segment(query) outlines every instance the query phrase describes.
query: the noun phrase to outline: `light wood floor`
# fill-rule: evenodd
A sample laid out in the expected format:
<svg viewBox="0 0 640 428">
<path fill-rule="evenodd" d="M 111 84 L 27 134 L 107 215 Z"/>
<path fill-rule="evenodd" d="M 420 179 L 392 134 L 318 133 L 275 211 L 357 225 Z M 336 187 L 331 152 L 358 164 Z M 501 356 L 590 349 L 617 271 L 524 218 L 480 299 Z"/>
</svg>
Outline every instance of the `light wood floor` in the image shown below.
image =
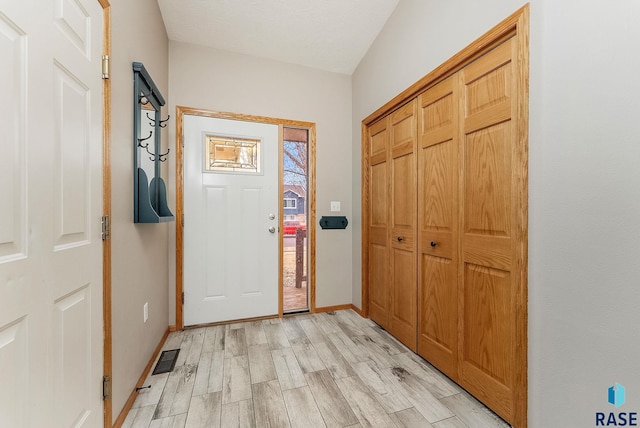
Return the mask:
<svg viewBox="0 0 640 428">
<path fill-rule="evenodd" d="M 181 349 L 175 368 L 171 373 L 149 376 L 146 383 L 152 388 L 141 390 L 123 426 L 127 428 L 238 427 L 396 427 L 477 428 L 509 427 L 506 423 L 423 360 L 398 342 L 372 322 L 349 310 L 194 329 L 170 334 L 162 349 Z"/>
</svg>

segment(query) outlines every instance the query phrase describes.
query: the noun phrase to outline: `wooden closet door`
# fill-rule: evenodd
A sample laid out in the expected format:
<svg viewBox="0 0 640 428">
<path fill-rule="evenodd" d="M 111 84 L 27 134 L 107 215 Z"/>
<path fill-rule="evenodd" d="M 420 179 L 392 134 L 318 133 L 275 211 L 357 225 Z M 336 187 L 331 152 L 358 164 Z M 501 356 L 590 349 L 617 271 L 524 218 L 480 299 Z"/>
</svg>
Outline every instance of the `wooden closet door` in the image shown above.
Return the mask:
<svg viewBox="0 0 640 428">
<path fill-rule="evenodd" d="M 363 253 L 363 303 L 371 318 L 432 363 L 515 427 L 527 427 L 527 357 L 528 143 L 529 9 L 526 5 L 363 121 Z M 410 333 L 415 322 L 415 337 Z"/>
<path fill-rule="evenodd" d="M 418 131 L 419 135 L 418 166 L 418 313 L 418 353 L 454 380 L 458 379 L 458 261 L 458 219 L 459 193 L 458 189 L 459 161 L 459 75 L 456 74 L 420 95 L 418 99 L 419 111 Z"/>
<path fill-rule="evenodd" d="M 522 267 L 523 244 L 527 239 L 519 234 L 522 224 L 522 203 L 526 204 L 526 143 L 519 140 L 515 120 L 519 97 L 516 66 L 512 60 L 516 51 L 515 38 L 512 38 L 461 70 L 463 108 L 462 135 L 462 202 L 460 213 L 462 217 L 461 303 L 459 321 L 459 343 L 460 384 L 508 421 L 513 422 L 516 376 L 524 375 L 516 357 L 517 349 L 526 338 L 517 335 L 518 315 L 522 280 L 520 276 L 527 270 Z"/>
<path fill-rule="evenodd" d="M 368 197 L 369 239 L 368 251 L 369 259 L 368 263 L 369 295 L 369 317 L 387 331 L 389 328 L 389 310 L 391 303 L 391 289 L 389 263 L 389 221 L 390 213 L 389 180 L 389 145 L 388 118 L 384 118 L 369 127 L 367 132 L 369 157 Z"/>
<path fill-rule="evenodd" d="M 390 324 L 388 331 L 413 351 L 416 351 L 417 325 L 416 245 L 417 194 L 416 189 L 416 133 L 417 129 L 416 118 L 417 101 L 413 100 L 390 115 L 390 179 L 391 201 L 390 246 L 391 291 Z"/>
</svg>

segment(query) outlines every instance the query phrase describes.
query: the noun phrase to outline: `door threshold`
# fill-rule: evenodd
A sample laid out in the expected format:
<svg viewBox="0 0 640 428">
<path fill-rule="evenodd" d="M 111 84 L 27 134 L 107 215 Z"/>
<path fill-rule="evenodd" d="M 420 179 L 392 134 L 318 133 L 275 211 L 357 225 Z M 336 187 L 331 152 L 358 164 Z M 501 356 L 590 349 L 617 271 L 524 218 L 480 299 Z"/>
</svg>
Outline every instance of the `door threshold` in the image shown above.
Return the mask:
<svg viewBox="0 0 640 428">
<path fill-rule="evenodd" d="M 300 309 L 302 310 L 298 310 L 290 311 L 283 313 L 283 316 L 286 316 L 299 315 L 311 313 L 309 309 Z"/>
</svg>

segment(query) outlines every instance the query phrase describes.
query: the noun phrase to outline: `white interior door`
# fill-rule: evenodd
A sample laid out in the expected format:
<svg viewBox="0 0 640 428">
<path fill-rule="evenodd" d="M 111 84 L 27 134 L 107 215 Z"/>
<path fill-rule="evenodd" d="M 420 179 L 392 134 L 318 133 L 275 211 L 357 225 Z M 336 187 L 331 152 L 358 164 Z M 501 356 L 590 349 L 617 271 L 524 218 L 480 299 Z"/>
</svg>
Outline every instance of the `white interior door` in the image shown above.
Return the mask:
<svg viewBox="0 0 640 428">
<path fill-rule="evenodd" d="M 102 319 L 102 246 L 100 226 L 102 211 L 102 105 L 101 56 L 103 28 L 102 9 L 96 0 L 57 0 L 46 2 L 34 0 L 0 0 L 0 349 L 0 427 L 94 427 L 102 425 L 103 324 Z"/>
<path fill-rule="evenodd" d="M 184 115 L 184 263 L 184 325 L 190 325 L 278 314 L 278 203 L 278 125 Z M 237 153 L 239 141 L 256 141 L 258 145 L 259 172 L 247 172 L 239 167 L 229 170 L 239 159 L 225 153 Z M 216 136 L 228 143 L 218 143 L 213 152 L 221 155 L 214 159 L 207 156 L 207 136 Z M 218 165 L 226 165 L 227 171 L 205 171 L 205 164 L 212 165 L 215 159 Z"/>
</svg>

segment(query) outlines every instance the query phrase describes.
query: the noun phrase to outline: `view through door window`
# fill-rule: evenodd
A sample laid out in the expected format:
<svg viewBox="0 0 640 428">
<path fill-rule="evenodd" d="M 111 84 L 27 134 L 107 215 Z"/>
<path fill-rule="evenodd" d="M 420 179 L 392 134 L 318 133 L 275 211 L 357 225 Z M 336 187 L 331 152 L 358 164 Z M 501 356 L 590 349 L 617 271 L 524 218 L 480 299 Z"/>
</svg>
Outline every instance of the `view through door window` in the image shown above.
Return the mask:
<svg viewBox="0 0 640 428">
<path fill-rule="evenodd" d="M 283 200 L 282 198 L 284 220 L 283 243 L 283 293 L 284 297 L 283 308 L 284 312 L 288 313 L 308 310 L 308 250 L 307 225 L 309 204 L 308 199 L 308 129 L 291 128 L 285 127 L 283 138 Z"/>
</svg>

